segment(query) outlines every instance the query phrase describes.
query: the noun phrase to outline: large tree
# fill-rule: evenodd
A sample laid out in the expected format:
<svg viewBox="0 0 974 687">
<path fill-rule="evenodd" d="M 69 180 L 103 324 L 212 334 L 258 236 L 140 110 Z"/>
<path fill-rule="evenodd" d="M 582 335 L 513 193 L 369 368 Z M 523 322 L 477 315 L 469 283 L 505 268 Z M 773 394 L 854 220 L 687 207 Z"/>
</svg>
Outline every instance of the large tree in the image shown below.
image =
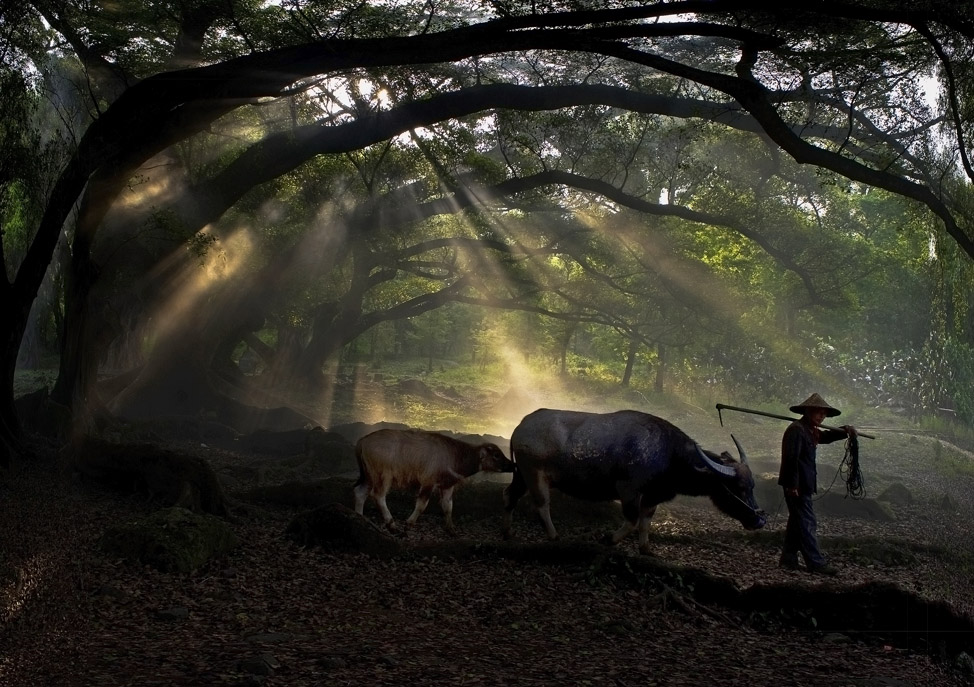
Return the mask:
<svg viewBox="0 0 974 687">
<path fill-rule="evenodd" d="M 563 10 L 559 3 L 457 3 L 441 7 L 424 3 L 395 6 L 310 2 L 287 9 L 244 2 L 120 4 L 91 13 L 69 4 L 30 3 L 62 37 L 88 78 L 91 120 L 59 176 L 22 262 L 2 286 L 5 373 L 0 411 L 5 444 L 15 444 L 17 423 L 11 399 L 14 365 L 32 305 L 65 225 L 74 210 L 71 294 L 80 294 L 65 350 L 91 345 L 85 330 L 85 299 L 98 270 L 89 253 L 113 204 L 146 162 L 177 145 L 214 135 L 245 109 L 259 114 L 272 100 L 286 103 L 287 118 L 266 122 L 235 140 L 256 139 L 252 144 L 227 150 L 221 163 L 196 170 L 187 235 L 220 217 L 249 191 L 319 156 L 360 149 L 408 131 L 479 113 L 510 109 L 543 110 L 590 104 L 668 117 L 700 119 L 750 132 L 799 162 L 910 198 L 929 208 L 963 252 L 974 257 L 964 189 L 974 175 L 966 153 L 971 132 L 969 58 L 974 32 L 966 5 L 953 3 L 827 2 L 795 8 L 768 7 L 763 2 L 620 3 L 607 9 Z M 647 191 L 634 176 L 591 180 L 612 204 L 619 193 L 638 198 Z M 931 76 L 941 89 L 940 111 L 928 109 L 921 89 Z M 63 396 L 83 404 L 84 379 L 74 379 Z M 369 99 L 358 96 L 363 83 L 388 95 Z M 940 148 L 934 134 L 947 132 L 953 143 Z M 78 376 L 73 365 L 61 378 Z"/>
</svg>

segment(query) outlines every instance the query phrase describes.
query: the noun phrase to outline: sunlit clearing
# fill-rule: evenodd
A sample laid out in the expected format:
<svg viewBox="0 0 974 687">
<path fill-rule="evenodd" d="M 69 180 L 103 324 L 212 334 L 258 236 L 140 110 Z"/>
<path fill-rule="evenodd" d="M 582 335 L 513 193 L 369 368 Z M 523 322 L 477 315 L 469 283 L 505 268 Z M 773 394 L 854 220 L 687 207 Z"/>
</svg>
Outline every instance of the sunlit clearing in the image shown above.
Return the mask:
<svg viewBox="0 0 974 687">
<path fill-rule="evenodd" d="M 387 404 L 386 392 L 382 384 L 373 384 L 365 365 L 361 365 L 356 367 L 353 373 L 353 404 L 360 410 L 358 414 L 360 421 L 367 423 L 376 423 L 388 419 L 393 411 Z"/>
<path fill-rule="evenodd" d="M 495 346 L 492 354 L 503 362 L 504 368 L 505 384 L 508 388 L 499 405 L 494 420 L 497 424 L 494 433 L 505 435 L 510 432 L 510 420 L 519 420 L 524 416 L 542 406 L 562 407 L 564 403 L 565 391 L 560 382 L 549 374 L 539 374 L 528 365 L 522 352 L 506 341 L 517 339 L 510 334 L 505 334 L 504 341 Z"/>
</svg>

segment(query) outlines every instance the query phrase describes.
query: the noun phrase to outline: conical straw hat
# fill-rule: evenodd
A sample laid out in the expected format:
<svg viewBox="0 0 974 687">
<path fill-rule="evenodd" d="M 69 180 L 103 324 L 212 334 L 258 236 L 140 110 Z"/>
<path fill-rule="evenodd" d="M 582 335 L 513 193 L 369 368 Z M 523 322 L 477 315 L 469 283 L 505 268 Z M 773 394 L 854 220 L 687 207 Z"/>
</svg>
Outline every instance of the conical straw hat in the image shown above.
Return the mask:
<svg viewBox="0 0 974 687">
<path fill-rule="evenodd" d="M 813 393 L 810 397 L 801 403 L 791 406 L 790 410 L 795 413 L 803 414 L 807 409 L 822 409 L 826 411 L 826 417 L 834 417 L 840 415 L 841 411 L 831 406 L 817 393 Z"/>
</svg>

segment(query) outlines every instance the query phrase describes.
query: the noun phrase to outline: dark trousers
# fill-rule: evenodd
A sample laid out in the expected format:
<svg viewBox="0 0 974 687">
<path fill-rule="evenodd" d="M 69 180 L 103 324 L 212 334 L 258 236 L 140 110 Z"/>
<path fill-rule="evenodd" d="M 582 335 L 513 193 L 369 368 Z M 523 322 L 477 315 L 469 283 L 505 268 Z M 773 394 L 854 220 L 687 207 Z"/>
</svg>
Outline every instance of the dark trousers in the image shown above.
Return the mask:
<svg viewBox="0 0 974 687">
<path fill-rule="evenodd" d="M 816 532 L 817 524 L 811 496 L 807 495 L 790 496 L 786 493 L 785 498 L 789 514 L 785 536 L 784 545 L 781 558 L 783 562 L 798 563 L 798 554 L 801 554 L 807 567 L 812 568 L 823 565 L 827 562 L 818 547 Z"/>
</svg>

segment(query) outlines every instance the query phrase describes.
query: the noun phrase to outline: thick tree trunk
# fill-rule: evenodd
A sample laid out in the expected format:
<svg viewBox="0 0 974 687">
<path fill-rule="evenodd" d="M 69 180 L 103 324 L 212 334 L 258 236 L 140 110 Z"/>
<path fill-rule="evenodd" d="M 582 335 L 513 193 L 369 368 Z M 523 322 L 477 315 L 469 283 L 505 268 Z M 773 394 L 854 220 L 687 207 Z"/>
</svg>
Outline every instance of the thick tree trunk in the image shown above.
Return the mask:
<svg viewBox="0 0 974 687">
<path fill-rule="evenodd" d="M 563 377 L 568 375 L 567 360 L 568 352 L 572 336 L 576 328 L 577 324 L 573 322 L 565 323 L 562 335 L 558 340 L 559 346 L 560 369 L 560 373 Z"/>
<path fill-rule="evenodd" d="M 14 404 L 13 393 L 13 381 L 12 376 L 9 381 L 5 381 L 3 390 L 0 394 L 0 471 L 4 471 L 10 467 L 14 459 L 21 455 L 23 450 L 21 428 Z"/>
<path fill-rule="evenodd" d="M 164 417 L 178 417 L 216 421 L 244 433 L 260 428 L 280 430 L 299 428 L 309 424 L 320 424 L 307 415 L 282 406 L 280 401 L 228 381 L 214 371 L 214 356 L 228 329 L 225 317 L 232 315 L 229 309 L 219 307 L 223 299 L 214 299 L 209 306 L 199 310 L 195 316 L 173 326 L 156 344 L 137 378 L 111 400 L 107 407 L 116 417 L 132 420 L 154 420 Z"/>
<path fill-rule="evenodd" d="M 664 390 L 664 383 L 665 379 L 667 350 L 665 344 L 661 343 L 657 343 L 657 354 L 658 362 L 656 372 L 654 387 L 654 391 L 661 394 Z"/>
<path fill-rule="evenodd" d="M 96 397 L 95 383 L 97 379 L 98 351 L 109 343 L 111 336 L 106 336 L 105 341 L 96 341 L 93 333 L 98 327 L 92 322 L 91 295 L 100 275 L 100 270 L 92 258 L 91 251 L 95 236 L 106 215 L 128 180 L 130 169 L 123 167 L 112 171 L 96 173 L 89 181 L 78 216 L 71 248 L 71 257 L 65 283 L 65 317 L 61 340 L 59 375 L 52 394 L 52 400 L 68 408 L 73 419 L 73 433 L 74 437 L 87 435 L 93 424 L 93 415 L 101 406 Z"/>
<path fill-rule="evenodd" d="M 28 319 L 33 293 L 29 297 L 13 288 L 5 280 L 0 286 L 0 329 L 3 333 L 2 344 L 2 373 L 0 393 L 0 468 L 8 468 L 16 458 L 23 454 L 23 429 L 14 404 L 14 380 L 18 355 Z"/>
<path fill-rule="evenodd" d="M 70 409 L 72 416 L 80 424 L 74 430 L 83 434 L 88 424 L 83 420 L 89 413 L 89 393 L 94 393 L 94 385 L 97 375 L 97 358 L 92 353 L 94 347 L 90 341 L 89 295 L 95 272 L 86 251 L 77 253 L 68 276 L 65 297 L 65 319 L 61 339 L 58 377 L 51 394 L 52 400 Z"/>
<path fill-rule="evenodd" d="M 636 339 L 632 338 L 629 342 L 626 365 L 621 384 L 622 387 L 626 388 L 629 386 L 638 350 L 639 343 Z"/>
</svg>

